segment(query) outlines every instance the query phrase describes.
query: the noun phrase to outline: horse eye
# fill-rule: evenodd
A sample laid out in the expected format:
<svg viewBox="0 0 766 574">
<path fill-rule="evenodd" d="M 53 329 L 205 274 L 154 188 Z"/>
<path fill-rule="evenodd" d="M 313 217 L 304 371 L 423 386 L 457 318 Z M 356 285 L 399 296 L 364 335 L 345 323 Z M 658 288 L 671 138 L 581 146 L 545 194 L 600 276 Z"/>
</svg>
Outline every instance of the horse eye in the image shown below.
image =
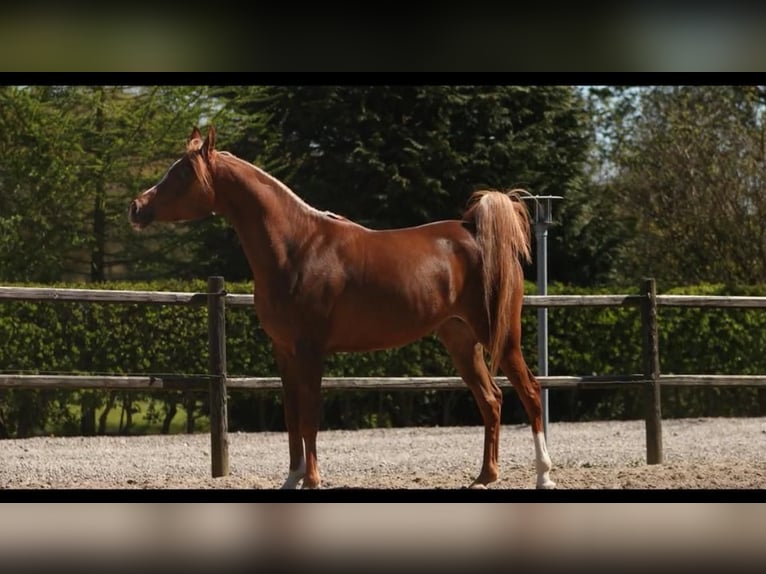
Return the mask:
<svg viewBox="0 0 766 574">
<path fill-rule="evenodd" d="M 193 174 L 193 170 L 191 166 L 187 163 L 181 163 L 179 166 L 179 174 L 183 181 L 187 181 L 190 180 Z"/>
</svg>

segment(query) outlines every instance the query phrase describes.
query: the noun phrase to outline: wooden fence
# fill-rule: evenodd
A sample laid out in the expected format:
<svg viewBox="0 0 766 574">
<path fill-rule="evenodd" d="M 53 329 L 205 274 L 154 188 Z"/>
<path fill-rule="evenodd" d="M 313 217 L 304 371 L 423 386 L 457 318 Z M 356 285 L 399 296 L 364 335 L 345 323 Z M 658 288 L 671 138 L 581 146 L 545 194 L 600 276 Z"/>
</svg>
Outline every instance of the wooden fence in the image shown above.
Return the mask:
<svg viewBox="0 0 766 574">
<path fill-rule="evenodd" d="M 226 294 L 223 277 L 209 277 L 207 293 L 164 292 L 74 289 L 0 287 L 0 300 L 17 301 L 62 301 L 100 303 L 130 303 L 172 305 L 207 305 L 209 364 L 209 374 L 199 375 L 161 374 L 118 376 L 0 374 L 0 388 L 116 389 L 127 390 L 171 389 L 176 390 L 208 390 L 210 394 L 211 464 L 213 478 L 229 474 L 227 423 L 227 389 L 279 389 L 282 385 L 277 377 L 227 377 L 226 370 L 225 306 L 251 307 L 252 295 Z M 662 306 L 725 308 L 766 308 L 766 297 L 687 296 L 657 295 L 654 279 L 645 279 L 638 295 L 529 295 L 524 298 L 525 307 L 639 307 L 641 315 L 642 374 L 598 376 L 540 376 L 541 387 L 552 389 L 590 389 L 621 388 L 627 385 L 639 385 L 644 391 L 645 405 L 647 464 L 658 464 L 663 462 L 660 396 L 662 386 L 766 386 L 766 375 L 664 375 L 660 374 L 657 307 Z M 324 377 L 322 389 L 390 390 L 437 389 L 450 390 L 467 388 L 459 377 Z M 502 376 L 495 379 L 501 387 L 510 387 L 510 383 Z"/>
</svg>

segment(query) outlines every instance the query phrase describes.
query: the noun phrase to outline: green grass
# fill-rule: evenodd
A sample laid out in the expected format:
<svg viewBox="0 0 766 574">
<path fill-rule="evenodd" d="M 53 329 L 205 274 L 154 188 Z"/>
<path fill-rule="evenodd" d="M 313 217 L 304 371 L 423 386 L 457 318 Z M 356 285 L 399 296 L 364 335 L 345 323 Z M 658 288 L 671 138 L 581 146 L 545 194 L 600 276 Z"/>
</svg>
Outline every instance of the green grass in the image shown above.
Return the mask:
<svg viewBox="0 0 766 574">
<path fill-rule="evenodd" d="M 131 403 L 134 410 L 132 419 L 133 423 L 129 431 L 129 435 L 140 435 L 161 434 L 162 426 L 162 421 L 154 422 L 146 419 L 150 401 L 146 400 L 138 400 Z M 123 405 L 118 402 L 110 411 L 107 417 L 105 432 L 110 435 L 118 434 L 120 426 L 120 419 Z M 180 403 L 177 407 L 177 412 L 170 423 L 169 434 L 180 434 L 186 432 L 187 412 Z M 195 419 L 194 433 L 210 433 L 210 426 L 209 417 L 198 415 Z M 74 418 L 79 421 L 81 414 L 80 404 L 68 405 L 69 411 Z M 62 436 L 68 434 L 62 429 L 54 427 L 46 429 L 46 433 L 56 436 Z M 96 424 L 98 425 L 99 418 L 105 409 L 99 407 L 96 411 Z"/>
<path fill-rule="evenodd" d="M 136 401 L 131 404 L 138 412 L 133 413 L 133 423 L 130 430 L 130 434 L 140 435 L 149 434 L 161 434 L 162 422 L 151 422 L 145 418 L 150 401 Z M 187 418 L 187 411 L 179 404 L 176 413 L 172 420 L 169 429 L 169 434 L 185 433 Z M 109 412 L 107 417 L 106 434 L 115 434 L 119 431 L 119 427 L 122 405 L 118 405 Z M 195 432 L 210 432 L 209 417 L 198 416 L 195 420 Z M 104 409 L 97 409 L 96 416 L 97 421 Z"/>
</svg>

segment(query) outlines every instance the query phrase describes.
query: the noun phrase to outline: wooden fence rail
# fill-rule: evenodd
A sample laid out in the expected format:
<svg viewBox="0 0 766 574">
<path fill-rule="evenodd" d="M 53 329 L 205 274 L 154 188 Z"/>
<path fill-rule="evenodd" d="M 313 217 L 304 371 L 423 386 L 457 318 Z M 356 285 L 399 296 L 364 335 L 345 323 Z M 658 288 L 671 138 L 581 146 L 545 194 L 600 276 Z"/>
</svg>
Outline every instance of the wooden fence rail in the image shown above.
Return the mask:
<svg viewBox="0 0 766 574">
<path fill-rule="evenodd" d="M 177 374 L 133 375 L 47 375 L 25 374 L 0 374 L 0 389 L 51 389 L 66 390 L 89 389 L 114 390 L 140 390 L 144 391 L 165 390 L 207 391 L 211 382 L 220 380 L 220 376 L 203 374 L 181 375 Z M 323 377 L 322 389 L 331 390 L 468 390 L 460 377 Z M 560 390 L 603 389 L 618 389 L 652 382 L 640 374 L 631 375 L 577 376 L 545 376 L 537 377 L 543 388 Z M 659 380 L 662 387 L 766 387 L 766 375 L 660 375 Z M 279 377 L 236 377 L 226 376 L 226 390 L 240 391 L 280 390 L 281 384 Z M 497 384 L 502 388 L 512 388 L 506 377 L 495 377 Z"/>
<path fill-rule="evenodd" d="M 124 290 L 72 289 L 0 286 L 0 300 L 17 301 L 81 302 L 127 304 L 131 303 L 169 305 L 193 305 L 202 306 L 207 304 L 207 293 L 134 291 Z M 606 307 L 639 306 L 643 299 L 643 295 L 524 295 L 524 306 L 530 308 L 549 307 Z M 724 308 L 766 308 L 766 297 L 758 296 L 707 296 L 685 295 L 656 295 L 657 306 Z M 252 295 L 224 293 L 226 305 L 233 307 L 251 307 L 253 302 Z"/>
<path fill-rule="evenodd" d="M 228 377 L 226 368 L 225 307 L 252 307 L 252 295 L 226 294 L 223 277 L 210 277 L 206 293 L 12 287 L 0 286 L 0 301 L 31 301 L 208 306 L 209 373 L 205 374 L 87 375 L 0 374 L 0 388 L 33 389 L 37 388 L 134 390 L 206 390 L 210 393 L 211 425 L 211 468 L 213 477 L 228 475 L 229 470 L 227 423 L 227 391 L 258 390 L 276 390 L 282 388 L 278 377 Z M 629 386 L 643 388 L 646 404 L 646 443 L 648 464 L 661 463 L 663 458 L 660 401 L 661 388 L 675 386 L 725 387 L 766 387 L 766 375 L 709 375 L 701 374 L 663 375 L 660 370 L 657 308 L 661 306 L 719 308 L 766 308 L 766 297 L 749 297 L 657 295 L 653 279 L 643 281 L 639 295 L 528 295 L 524 297 L 524 307 L 639 307 L 641 314 L 643 373 L 624 375 L 588 376 L 547 376 L 538 378 L 542 387 L 550 389 L 615 389 Z M 322 389 L 329 390 L 461 390 L 466 388 L 460 377 L 324 377 Z M 495 377 L 501 388 L 510 388 L 510 383 L 503 377 Z"/>
</svg>

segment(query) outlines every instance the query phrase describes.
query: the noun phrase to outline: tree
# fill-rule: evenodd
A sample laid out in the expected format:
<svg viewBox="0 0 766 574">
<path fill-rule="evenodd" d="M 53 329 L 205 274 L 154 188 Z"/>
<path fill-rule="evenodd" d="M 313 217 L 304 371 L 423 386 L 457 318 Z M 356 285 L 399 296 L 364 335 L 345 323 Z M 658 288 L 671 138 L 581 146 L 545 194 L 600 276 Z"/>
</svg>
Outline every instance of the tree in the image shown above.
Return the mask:
<svg viewBox="0 0 766 574">
<path fill-rule="evenodd" d="M 5 281 L 51 281 L 60 279 L 66 267 L 63 254 L 80 248 L 84 241 L 77 221 L 81 206 L 81 182 L 78 177 L 77 160 L 79 149 L 70 137 L 73 130 L 65 99 L 61 91 L 47 87 L 16 88 L 7 86 L 0 88 L 0 154 L 3 158 L 0 168 L 0 278 Z"/>
<path fill-rule="evenodd" d="M 190 252 L 187 245 L 197 239 L 187 240 L 186 235 L 193 234 L 199 226 L 170 225 L 144 234 L 136 234 L 127 223 L 125 214 L 128 203 L 139 192 L 157 182 L 168 165 L 181 154 L 181 145 L 191 126 L 199 124 L 202 118 L 212 113 L 213 104 L 205 87 L 173 86 L 132 87 L 128 86 L 100 87 L 82 89 L 86 101 L 90 101 L 95 112 L 83 118 L 83 137 L 88 167 L 87 178 L 91 183 L 94 200 L 92 213 L 91 278 L 97 281 L 109 276 L 147 277 L 189 276 L 184 267 L 190 262 Z"/>
<path fill-rule="evenodd" d="M 171 159 L 180 155 L 179 145 L 192 125 L 198 124 L 203 114 L 211 112 L 207 89 L 191 87 L 69 86 L 0 87 L 0 210 L 0 280 L 12 282 L 47 282 L 75 279 L 99 282 L 122 275 L 180 276 L 191 255 L 184 235 L 193 233 L 201 227 L 167 226 L 139 237 L 127 225 L 126 208 L 130 199 L 159 178 Z M 78 392 L 81 408 L 81 432 L 93 435 L 97 429 L 95 411 L 103 403 L 112 408 L 115 396 L 105 401 L 105 392 Z M 35 413 L 33 424 L 43 423 L 57 395 L 39 394 L 20 398 L 30 404 L 25 412 Z M 93 356 L 84 352 L 78 370 L 91 371 Z M 156 240 L 161 240 L 162 249 L 156 248 Z"/>
<path fill-rule="evenodd" d="M 663 86 L 643 89 L 638 99 L 640 113 L 626 119 L 632 135 L 619 142 L 613 158 L 616 172 L 611 189 L 617 216 L 627 232 L 617 264 L 621 280 L 635 283 L 641 275 L 652 275 L 668 286 L 707 282 L 754 284 L 766 280 L 766 229 L 762 223 L 766 214 L 766 177 L 764 167 L 766 156 L 763 91 L 747 86 Z"/>
<path fill-rule="evenodd" d="M 0 171 L 0 279 L 7 281 L 50 281 L 81 278 L 94 281 L 125 275 L 176 275 L 189 256 L 183 234 L 195 228 L 167 226 L 139 238 L 132 232 L 125 218 L 126 205 L 137 192 L 157 181 L 170 160 L 180 155 L 179 143 L 188 133 L 189 127 L 199 123 L 202 116 L 212 111 L 206 88 L 187 87 L 71 86 L 31 86 L 0 88 L 0 153 L 4 159 Z M 163 236 L 160 251 L 150 239 L 156 234 Z"/>
<path fill-rule="evenodd" d="M 633 108 L 632 91 L 628 88 L 617 86 L 593 86 L 578 89 L 586 101 L 590 145 L 587 152 L 587 157 L 578 185 L 572 187 L 563 201 L 554 202 L 553 217 L 554 222 L 549 231 L 549 240 L 551 244 L 549 251 L 549 275 L 554 281 L 570 285 L 587 286 L 606 285 L 614 281 L 618 252 L 626 236 L 625 226 L 616 215 L 615 199 L 611 191 L 614 177 L 614 147 L 623 137 L 621 130 L 625 124 L 624 118 L 631 115 Z"/>
</svg>

